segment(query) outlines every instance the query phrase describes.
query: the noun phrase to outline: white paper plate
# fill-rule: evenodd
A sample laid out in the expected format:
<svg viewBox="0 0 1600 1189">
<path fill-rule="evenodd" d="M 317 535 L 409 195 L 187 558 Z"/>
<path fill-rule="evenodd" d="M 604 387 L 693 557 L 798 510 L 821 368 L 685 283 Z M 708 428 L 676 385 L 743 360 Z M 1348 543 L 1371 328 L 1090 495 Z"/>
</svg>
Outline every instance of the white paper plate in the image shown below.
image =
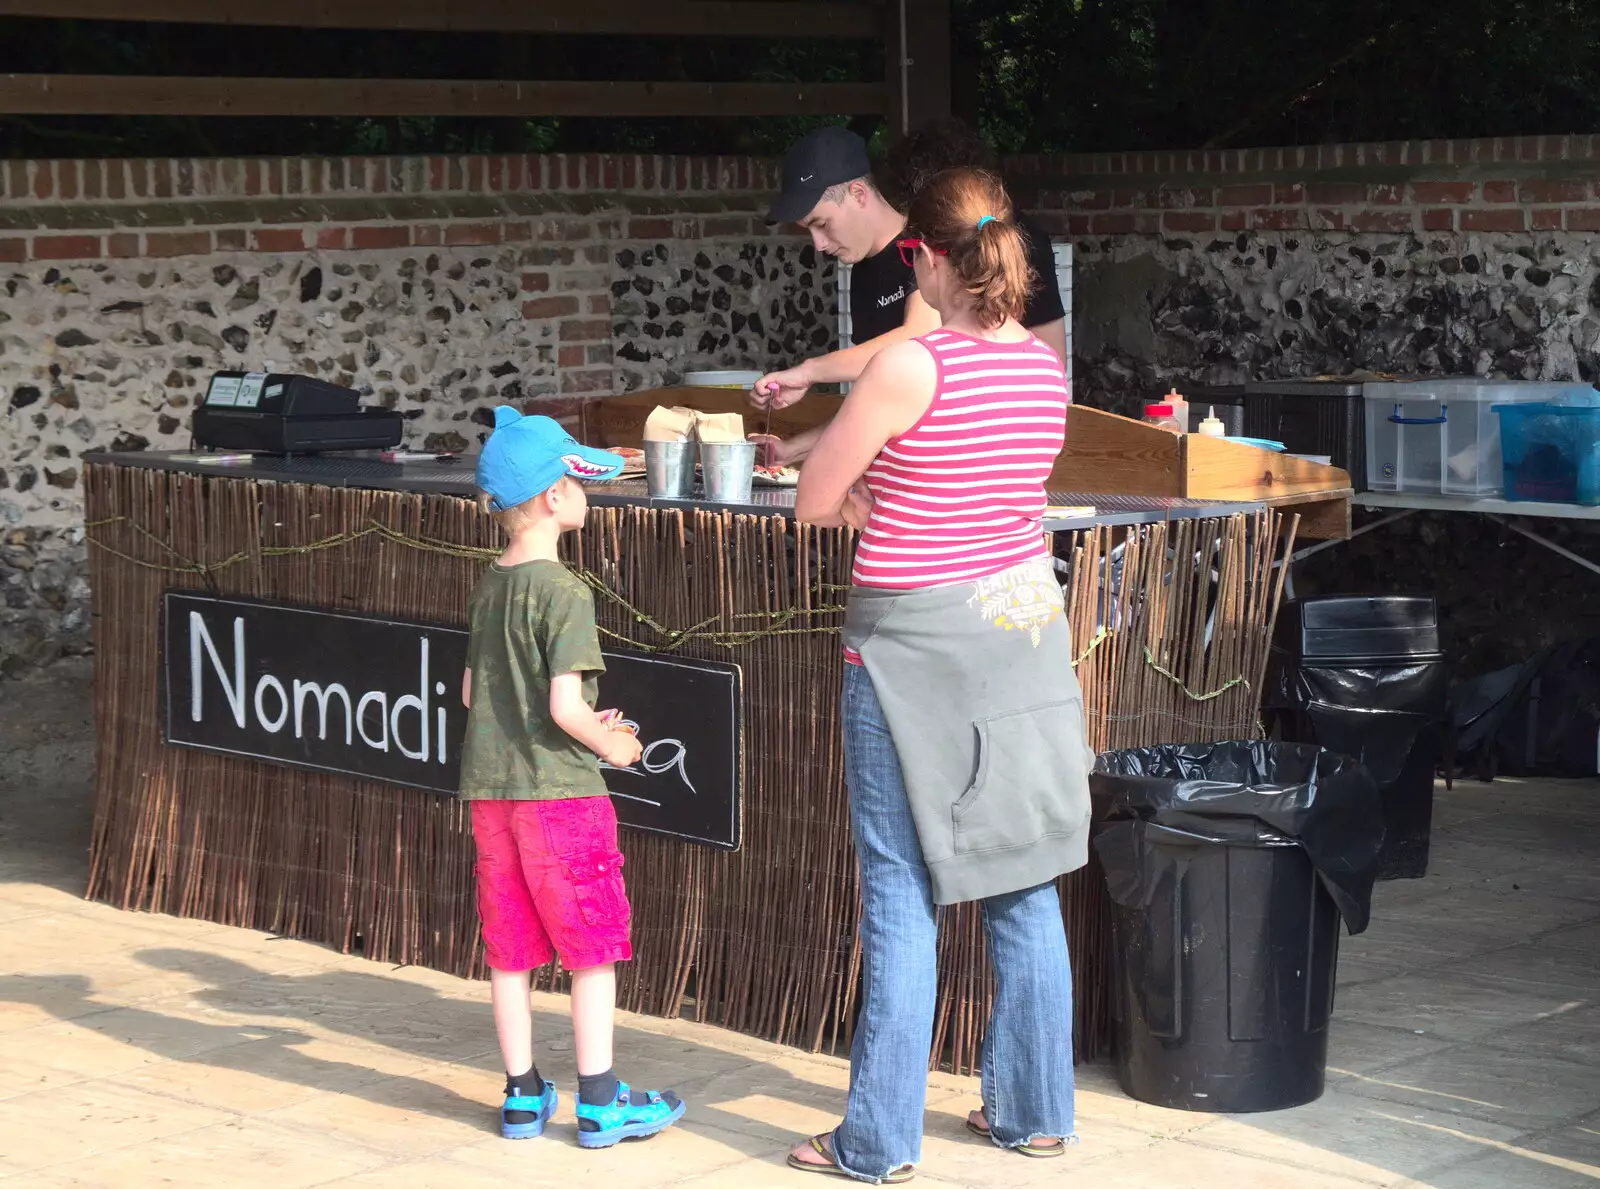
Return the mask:
<svg viewBox="0 0 1600 1189">
<path fill-rule="evenodd" d="M 684 383 L 688 386 L 737 389 L 750 390 L 763 373 L 756 371 L 702 371 L 686 373 Z"/>
</svg>

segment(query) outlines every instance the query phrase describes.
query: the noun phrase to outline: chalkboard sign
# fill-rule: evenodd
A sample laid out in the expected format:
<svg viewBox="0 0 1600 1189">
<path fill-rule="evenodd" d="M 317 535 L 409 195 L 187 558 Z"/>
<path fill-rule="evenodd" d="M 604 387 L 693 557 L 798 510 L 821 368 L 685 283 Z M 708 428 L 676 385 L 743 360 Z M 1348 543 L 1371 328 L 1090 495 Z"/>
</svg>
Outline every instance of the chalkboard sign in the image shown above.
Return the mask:
<svg viewBox="0 0 1600 1189">
<path fill-rule="evenodd" d="M 741 770 L 740 742 L 741 675 L 738 667 L 714 662 L 669 659 L 641 653 L 604 651 L 607 670 L 600 678 L 600 706 L 621 709 L 625 721 L 637 728 L 644 751 L 640 761 L 629 770 L 600 765 L 616 803 L 619 820 L 635 827 L 732 849 L 738 848 L 740 832 L 738 777 Z"/>
<path fill-rule="evenodd" d="M 165 741 L 172 745 L 455 794 L 459 786 L 459 753 L 468 717 L 459 695 L 467 653 L 467 632 L 457 628 L 246 600 L 218 599 L 184 590 L 165 595 L 162 661 Z M 632 769 L 601 768 L 622 822 L 629 826 L 726 849 L 739 848 L 741 817 L 741 674 L 736 665 L 606 650 L 607 671 L 600 680 L 601 707 L 616 707 L 637 730 L 645 753 Z"/>
</svg>

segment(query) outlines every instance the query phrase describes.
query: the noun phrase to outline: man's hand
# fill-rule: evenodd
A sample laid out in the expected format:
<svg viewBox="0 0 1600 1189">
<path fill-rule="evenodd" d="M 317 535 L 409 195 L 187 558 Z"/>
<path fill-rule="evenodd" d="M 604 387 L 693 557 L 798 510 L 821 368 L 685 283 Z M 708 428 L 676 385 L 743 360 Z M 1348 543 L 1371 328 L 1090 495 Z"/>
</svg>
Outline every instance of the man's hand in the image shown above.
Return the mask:
<svg viewBox="0 0 1600 1189">
<path fill-rule="evenodd" d="M 803 364 L 798 367 L 768 374 L 761 377 L 752 388 L 749 398 L 750 403 L 757 408 L 784 409 L 799 402 L 806 394 L 811 382 Z"/>
<path fill-rule="evenodd" d="M 790 443 L 775 435 L 755 433 L 747 435 L 747 439 L 758 446 L 758 465 L 770 467 L 785 467 L 794 465 L 798 461 L 794 456 L 794 451 Z"/>
<path fill-rule="evenodd" d="M 629 768 L 641 759 L 643 749 L 640 740 L 632 732 L 615 729 L 611 729 L 607 750 L 601 757 L 607 764 L 615 768 Z"/>
<path fill-rule="evenodd" d="M 787 439 L 782 439 L 773 435 L 759 434 L 748 435 L 749 439 L 759 446 L 758 454 L 763 460 L 761 465 L 791 467 L 798 467 L 810 454 L 820 439 L 825 427 L 819 426 L 798 433 Z"/>
</svg>

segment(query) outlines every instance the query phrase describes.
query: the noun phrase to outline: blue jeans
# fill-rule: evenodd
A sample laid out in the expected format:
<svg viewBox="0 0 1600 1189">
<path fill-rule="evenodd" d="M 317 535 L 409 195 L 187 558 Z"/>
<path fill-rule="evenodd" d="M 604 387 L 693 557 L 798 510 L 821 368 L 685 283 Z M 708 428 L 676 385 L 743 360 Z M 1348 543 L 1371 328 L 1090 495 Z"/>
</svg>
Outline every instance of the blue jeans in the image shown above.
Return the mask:
<svg viewBox="0 0 1600 1189">
<path fill-rule="evenodd" d="M 936 997 L 937 924 L 928 873 L 916 834 L 898 757 L 867 670 L 846 664 L 842 705 L 845 757 L 853 833 L 861 875 L 865 991 L 852 1046 L 851 1082 L 845 1119 L 832 1138 L 838 1167 L 857 1179 L 877 1183 L 901 1166 L 919 1162 Z M 1054 883 L 980 902 L 998 989 L 982 1052 L 982 1098 L 994 1143 L 1016 1148 L 1036 1139 L 1074 1135 L 1071 975 L 1063 919 Z"/>
</svg>

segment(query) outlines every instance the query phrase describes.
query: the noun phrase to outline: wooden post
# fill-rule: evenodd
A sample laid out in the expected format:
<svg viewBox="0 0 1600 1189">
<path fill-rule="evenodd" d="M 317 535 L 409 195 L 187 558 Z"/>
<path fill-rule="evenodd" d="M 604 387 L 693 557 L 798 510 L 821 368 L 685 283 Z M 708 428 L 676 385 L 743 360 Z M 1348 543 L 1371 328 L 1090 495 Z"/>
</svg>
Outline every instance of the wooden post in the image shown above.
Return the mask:
<svg viewBox="0 0 1600 1189">
<path fill-rule="evenodd" d="M 886 0 L 884 37 L 886 73 L 889 95 L 891 134 L 898 136 L 951 116 L 951 39 L 950 0 Z"/>
</svg>

